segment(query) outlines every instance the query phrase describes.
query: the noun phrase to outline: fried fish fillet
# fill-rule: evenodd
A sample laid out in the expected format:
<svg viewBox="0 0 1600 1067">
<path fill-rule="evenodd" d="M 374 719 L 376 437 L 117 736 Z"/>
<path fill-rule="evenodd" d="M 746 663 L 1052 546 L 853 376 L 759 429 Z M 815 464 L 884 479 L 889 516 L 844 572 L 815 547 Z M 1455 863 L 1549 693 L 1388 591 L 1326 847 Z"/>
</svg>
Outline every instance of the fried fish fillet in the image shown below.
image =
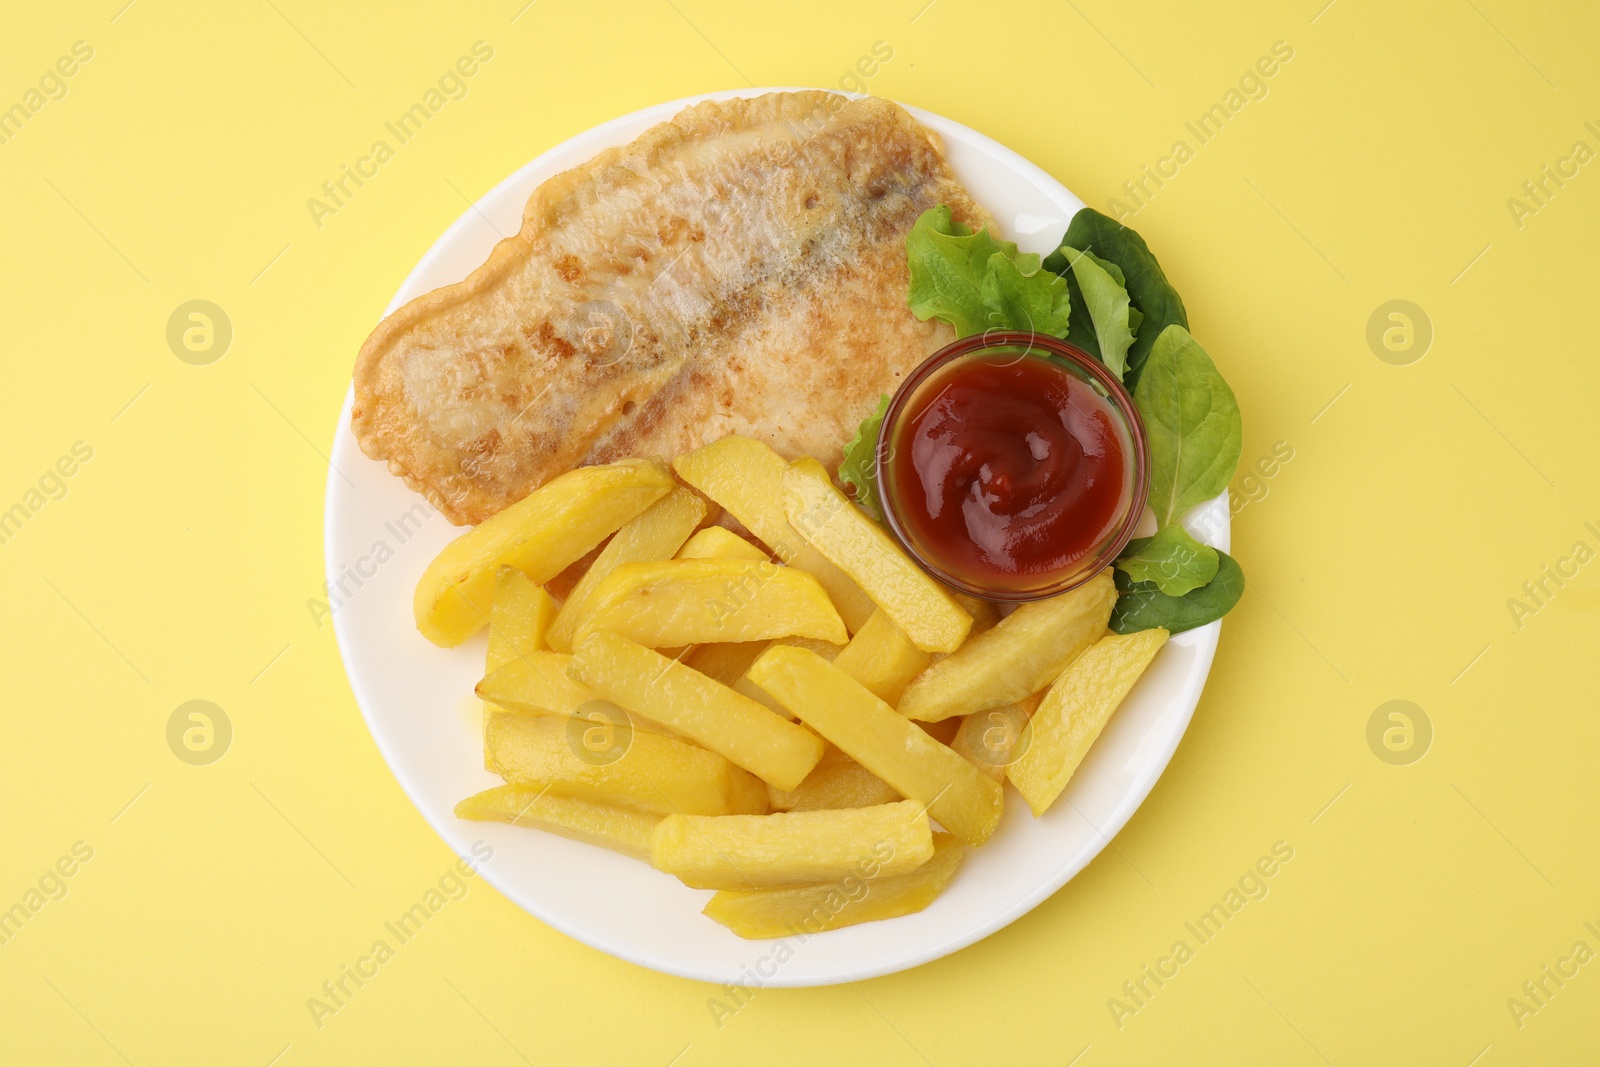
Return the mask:
<svg viewBox="0 0 1600 1067">
<path fill-rule="evenodd" d="M 810 91 L 697 104 L 637 138 L 543 184 L 530 196 L 520 233 L 503 241 L 469 278 L 416 299 L 382 322 L 361 350 L 354 375 L 353 430 L 361 446 L 458 524 L 480 522 L 569 468 L 637 455 L 667 458 L 733 432 L 764 440 L 785 456 L 814 455 L 831 467 L 877 398 L 953 335 L 945 324 L 917 322 L 906 306 L 905 237 L 920 212 L 942 203 L 972 226 L 991 221 L 956 181 L 942 156 L 939 139 L 892 102 Z"/>
</svg>

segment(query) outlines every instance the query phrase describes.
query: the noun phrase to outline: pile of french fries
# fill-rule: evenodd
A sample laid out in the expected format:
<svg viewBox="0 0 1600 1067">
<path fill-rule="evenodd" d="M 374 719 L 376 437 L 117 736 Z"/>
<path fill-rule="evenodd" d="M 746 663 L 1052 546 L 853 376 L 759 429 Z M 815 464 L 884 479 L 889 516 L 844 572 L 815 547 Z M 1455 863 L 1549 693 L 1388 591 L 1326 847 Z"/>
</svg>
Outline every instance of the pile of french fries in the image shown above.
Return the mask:
<svg viewBox="0 0 1600 1067">
<path fill-rule="evenodd" d="M 639 458 L 569 471 L 451 543 L 424 572 L 413 601 L 418 629 L 437 645 L 457 646 L 488 626 L 487 672 L 475 691 L 485 703 L 485 764 L 507 782 L 460 802 L 456 815 L 538 828 L 636 857 L 694 887 L 716 891 L 704 913 L 745 938 L 775 938 L 907 914 L 925 908 L 952 879 L 966 846 L 981 846 L 999 825 L 1007 780 L 1038 817 L 1056 800 L 1110 717 L 1169 635 L 1160 629 L 1119 636 L 1105 629 L 1116 594 L 1109 571 L 1067 593 L 1001 614 L 991 604 L 953 593 L 923 571 L 807 457 L 790 463 L 759 441 L 733 435 L 665 463 Z M 716 523 L 726 513 L 750 538 Z"/>
</svg>

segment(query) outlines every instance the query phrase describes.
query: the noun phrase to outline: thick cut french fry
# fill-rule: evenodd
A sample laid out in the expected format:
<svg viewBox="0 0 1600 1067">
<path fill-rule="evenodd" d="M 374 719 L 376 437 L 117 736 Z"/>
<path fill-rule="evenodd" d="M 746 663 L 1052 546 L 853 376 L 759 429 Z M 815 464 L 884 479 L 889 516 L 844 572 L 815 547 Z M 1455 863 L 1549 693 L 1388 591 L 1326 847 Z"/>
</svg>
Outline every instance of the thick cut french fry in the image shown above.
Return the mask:
<svg viewBox="0 0 1600 1067">
<path fill-rule="evenodd" d="M 955 590 L 945 589 L 951 596 L 973 619 L 972 627 L 968 635 L 968 639 L 991 628 L 998 623 L 1001 617 L 997 607 L 994 603 Z"/>
<path fill-rule="evenodd" d="M 599 630 L 612 630 L 649 647 L 662 648 L 709 642 L 744 642 L 791 636 L 816 638 L 842 645 L 849 639 L 845 627 L 817 578 L 797 569 L 766 562 L 723 559 L 698 559 L 622 564 L 596 587 L 575 638 L 576 642 Z"/>
<path fill-rule="evenodd" d="M 734 687 L 763 651 L 770 645 L 771 641 L 754 641 L 750 642 L 714 642 L 697 645 L 682 658 L 682 662 L 724 685 Z"/>
<path fill-rule="evenodd" d="M 736 691 L 765 706 L 783 718 L 792 720 L 796 717 L 793 713 L 747 677 L 740 677 L 730 685 Z M 825 641 L 791 636 L 763 644 L 762 650 L 774 643 L 809 649 L 831 663 L 841 652 L 844 646 L 836 645 Z"/>
<path fill-rule="evenodd" d="M 667 466 L 656 460 L 630 459 L 607 465 L 583 467 L 564 473 L 450 543 L 427 567 L 414 593 L 413 606 L 417 628 L 430 642 L 447 647 L 461 644 L 488 623 L 498 566 L 516 566 L 538 585 L 548 581 L 675 487 Z"/>
<path fill-rule="evenodd" d="M 604 547 L 603 541 L 572 563 L 559 574 L 543 583 L 544 587 L 559 603 L 570 597 L 572 591 L 597 558 Z"/>
<path fill-rule="evenodd" d="M 908 718 L 932 722 L 1017 702 L 1049 685 L 1063 669 L 1103 634 L 1117 595 L 1109 568 L 1082 586 L 1047 600 L 1025 603 L 989 630 L 970 639 L 962 648 L 913 679 L 903 692 L 897 709 Z"/>
<path fill-rule="evenodd" d="M 930 657 L 923 652 L 881 610 L 874 613 L 832 662 L 891 706 L 896 705 L 908 682 L 929 666 Z"/>
<path fill-rule="evenodd" d="M 672 558 L 706 516 L 706 501 L 690 490 L 680 487 L 673 490 L 618 530 L 566 599 L 547 637 L 549 648 L 559 652 L 571 652 L 575 634 L 590 597 L 605 577 L 623 563 L 665 560 Z"/>
<path fill-rule="evenodd" d="M 826 640 L 796 635 L 779 638 L 773 643 L 808 649 L 829 662 L 833 662 L 846 646 L 846 643 L 834 643 Z"/>
<path fill-rule="evenodd" d="M 924 652 L 954 652 L 967 637 L 973 618 L 932 578 L 897 546 L 889 534 L 839 492 L 818 460 L 806 456 L 789 465 L 783 477 L 787 518 L 791 526 L 827 559 L 842 570 L 861 591 Z"/>
<path fill-rule="evenodd" d="M 807 650 L 774 644 L 751 667 L 749 677 L 795 713 L 798 718 L 910 800 L 921 802 L 942 826 L 969 844 L 980 845 L 993 833 L 1002 813 L 1003 795 L 1000 786 L 960 756 L 903 717 L 843 671 Z"/>
<path fill-rule="evenodd" d="M 603 698 L 591 688 L 571 678 L 568 672 L 572 657 L 568 654 L 543 651 L 522 656 L 485 676 L 475 687 L 475 693 L 480 698 L 510 710 L 561 715 L 574 715 L 583 705 Z"/>
<path fill-rule="evenodd" d="M 716 754 L 688 742 L 633 728 L 619 708 L 620 722 L 597 714 L 592 722 L 582 716 L 491 714 L 485 724 L 485 766 L 511 784 L 538 789 L 549 787 L 550 793 L 659 814 L 762 814 L 768 809 L 763 782 Z"/>
<path fill-rule="evenodd" d="M 709 526 L 693 534 L 677 553 L 678 559 L 709 558 L 721 558 L 765 561 L 769 559 L 767 553 L 744 538 L 721 526 Z"/>
<path fill-rule="evenodd" d="M 1030 696 L 1019 702 L 970 714 L 961 718 L 959 728 L 950 743 L 952 749 L 997 781 L 1004 781 L 1007 767 L 1018 759 L 1031 740 L 1030 720 L 1042 697 L 1042 693 Z"/>
<path fill-rule="evenodd" d="M 796 811 L 859 808 L 891 803 L 901 799 L 901 795 L 890 786 L 833 745 L 828 745 L 824 757 L 802 783 L 794 790 L 779 790 L 768 784 L 769 805 L 775 810 Z"/>
<path fill-rule="evenodd" d="M 934 858 L 910 873 L 885 877 L 867 868 L 826 885 L 760 890 L 725 890 L 717 893 L 706 906 L 703 913 L 741 937 L 751 939 L 804 938 L 826 930 L 923 911 L 943 890 L 956 872 L 965 850 L 951 834 L 934 834 Z"/>
<path fill-rule="evenodd" d="M 557 611 L 557 604 L 547 591 L 514 567 L 503 565 L 497 568 L 494 597 L 491 609 L 486 664 L 488 673 L 523 655 L 548 648 L 547 634 Z"/>
<path fill-rule="evenodd" d="M 747 677 L 740 677 L 729 687 L 741 695 L 765 707 L 773 713 L 787 720 L 794 720 L 795 715 L 776 701 L 762 689 Z"/>
<path fill-rule="evenodd" d="M 787 719 L 793 719 L 793 715 L 745 677 L 745 673 L 753 662 L 773 642 L 767 641 L 749 642 L 713 642 L 695 646 L 682 660 L 686 664 L 768 708 Z M 819 643 L 824 648 L 838 647 Z"/>
<path fill-rule="evenodd" d="M 1167 639 L 1168 631 L 1156 628 L 1125 635 L 1107 634 L 1071 663 L 1049 689 L 1031 721 L 1031 741 L 1009 770 L 1010 779 L 1036 816 L 1042 815 L 1057 799 L 1110 718 Z"/>
<path fill-rule="evenodd" d="M 458 818 L 476 821 L 497 821 L 544 830 L 564 837 L 607 848 L 646 862 L 650 860 L 652 835 L 662 816 L 553 794 L 542 789 L 505 785 L 491 788 L 459 802 L 454 811 Z"/>
<path fill-rule="evenodd" d="M 599 693 L 570 676 L 571 655 L 546 651 L 527 654 L 483 678 L 475 688 L 476 695 L 499 710 L 510 712 L 570 716 L 587 716 L 592 710 L 614 717 L 622 711 Z M 675 733 L 659 723 L 644 719 L 634 719 L 631 725 L 637 729 L 671 736 Z"/>
<path fill-rule="evenodd" d="M 864 862 L 877 860 L 880 876 L 902 875 L 923 865 L 933 856 L 932 833 L 924 807 L 910 800 L 867 808 L 744 816 L 667 816 L 656 828 L 652 843 L 652 864 L 694 888 L 723 890 L 803 885 L 833 881 L 855 873 Z"/>
<path fill-rule="evenodd" d="M 771 447 L 750 438 L 732 435 L 675 458 L 672 465 L 680 478 L 720 505 L 766 545 L 780 561 L 813 575 L 820 581 L 851 632 L 866 622 L 874 605 L 854 583 L 794 530 L 786 516 L 783 483 L 787 463 Z"/>
<path fill-rule="evenodd" d="M 659 722 L 775 786 L 787 789 L 797 787 L 822 757 L 824 744 L 814 733 L 772 714 L 768 709 L 689 667 L 610 631 L 597 631 L 584 638 L 575 649 L 570 669 L 575 677 L 635 715 Z"/>
</svg>

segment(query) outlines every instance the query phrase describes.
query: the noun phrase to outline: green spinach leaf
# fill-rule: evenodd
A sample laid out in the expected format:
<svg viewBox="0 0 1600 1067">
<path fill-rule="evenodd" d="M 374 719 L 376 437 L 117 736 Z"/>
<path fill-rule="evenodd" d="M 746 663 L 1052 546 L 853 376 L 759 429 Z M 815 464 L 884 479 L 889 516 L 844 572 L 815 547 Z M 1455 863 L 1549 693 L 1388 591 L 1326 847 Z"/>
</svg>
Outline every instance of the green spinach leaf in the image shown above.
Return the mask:
<svg viewBox="0 0 1600 1067">
<path fill-rule="evenodd" d="M 1189 325 L 1182 300 L 1170 283 L 1142 237 L 1136 231 L 1089 207 L 1076 212 L 1062 241 L 1063 246 L 1092 252 L 1099 258 L 1119 265 L 1132 306 L 1148 323 L 1135 331 L 1138 335 L 1128 351 L 1126 381 L 1130 388 L 1136 383 L 1159 335 L 1170 325 Z M 1068 276 L 1072 291 L 1072 328 L 1066 339 L 1094 355 L 1102 356 L 1086 315 L 1077 313 L 1086 306 L 1073 278 L 1067 256 L 1059 250 L 1043 260 L 1046 269 Z"/>
<path fill-rule="evenodd" d="M 1142 317 L 1131 305 L 1122 270 L 1114 263 L 1090 253 L 1063 244 L 1057 253 L 1065 257 L 1089 314 L 1097 341 L 1096 352 L 1106 367 L 1122 382 L 1127 366 L 1127 352 L 1135 340 L 1134 331 Z"/>
<path fill-rule="evenodd" d="M 1210 582 L 1181 596 L 1167 596 L 1152 582 L 1137 582 L 1120 569 L 1113 575 L 1120 595 L 1114 607 L 1109 625 L 1115 632 L 1127 634 L 1159 626 L 1174 634 L 1198 627 L 1222 617 L 1238 602 L 1244 589 L 1245 579 L 1236 561 L 1226 553 L 1218 552 L 1219 570 Z"/>
<path fill-rule="evenodd" d="M 1224 491 L 1236 468 L 1242 451 L 1242 425 L 1235 395 L 1202 348 L 1182 326 L 1170 325 L 1158 337 L 1134 393 L 1135 403 L 1144 420 L 1149 446 L 1149 502 L 1160 529 L 1178 520 L 1189 508 Z"/>
<path fill-rule="evenodd" d="M 1162 528 L 1152 537 L 1131 541 L 1115 566 L 1135 582 L 1152 584 L 1162 593 L 1170 597 L 1180 597 L 1214 580 L 1219 568 L 1219 554 L 1216 549 L 1196 541 L 1178 521 Z"/>
</svg>

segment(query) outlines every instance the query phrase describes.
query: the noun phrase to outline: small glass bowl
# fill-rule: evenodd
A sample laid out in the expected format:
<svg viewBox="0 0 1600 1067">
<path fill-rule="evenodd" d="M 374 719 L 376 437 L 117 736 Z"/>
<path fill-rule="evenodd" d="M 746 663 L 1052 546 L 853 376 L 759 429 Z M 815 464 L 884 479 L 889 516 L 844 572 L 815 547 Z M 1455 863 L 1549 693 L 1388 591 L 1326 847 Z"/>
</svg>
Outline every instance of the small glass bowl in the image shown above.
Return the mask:
<svg viewBox="0 0 1600 1067">
<path fill-rule="evenodd" d="M 993 331 L 958 340 L 935 353 L 905 378 L 891 400 L 879 431 L 876 458 L 876 474 L 886 525 L 898 544 L 923 568 L 944 584 L 966 594 L 991 601 L 1024 602 L 1055 596 L 1085 583 L 1114 562 L 1131 538 L 1144 509 L 1148 490 L 1148 444 L 1144 424 L 1126 388 L 1095 358 L 1075 346 L 1052 337 L 1023 332 Z M 889 468 L 902 417 L 925 383 L 953 362 L 999 354 L 1022 359 L 1042 359 L 1073 374 L 1107 400 L 1119 417 L 1131 446 L 1126 457 L 1132 466 L 1133 483 L 1125 511 L 1105 539 L 1070 572 L 1041 576 L 1042 584 L 1024 588 L 987 585 L 971 577 L 947 571 L 920 548 L 898 516 L 899 501 Z"/>
</svg>

